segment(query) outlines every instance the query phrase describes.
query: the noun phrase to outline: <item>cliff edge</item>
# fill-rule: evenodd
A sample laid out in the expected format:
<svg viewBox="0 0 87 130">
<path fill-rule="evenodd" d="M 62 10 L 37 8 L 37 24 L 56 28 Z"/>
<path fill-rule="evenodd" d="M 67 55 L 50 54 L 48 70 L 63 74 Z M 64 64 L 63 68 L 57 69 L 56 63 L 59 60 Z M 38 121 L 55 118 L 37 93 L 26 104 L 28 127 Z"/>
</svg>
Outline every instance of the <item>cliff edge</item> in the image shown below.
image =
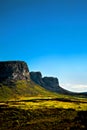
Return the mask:
<svg viewBox="0 0 87 130">
<path fill-rule="evenodd" d="M 12 83 L 10 82 L 14 82 L 18 80 L 30 80 L 29 70 L 27 64 L 23 61 L 7 61 L 3 62 L 0 62 L 0 83 L 7 84 Z"/>
</svg>

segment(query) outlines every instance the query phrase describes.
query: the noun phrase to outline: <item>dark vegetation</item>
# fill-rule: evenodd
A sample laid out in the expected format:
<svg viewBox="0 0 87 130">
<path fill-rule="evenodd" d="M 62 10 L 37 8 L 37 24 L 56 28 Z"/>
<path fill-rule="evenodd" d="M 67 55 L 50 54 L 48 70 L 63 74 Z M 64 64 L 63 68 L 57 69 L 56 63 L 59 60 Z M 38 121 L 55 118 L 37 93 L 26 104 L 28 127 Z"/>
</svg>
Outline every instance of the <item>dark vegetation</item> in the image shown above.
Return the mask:
<svg viewBox="0 0 87 130">
<path fill-rule="evenodd" d="M 6 102 L 4 105 L 3 102 L 0 106 L 0 130 L 86 130 L 87 128 L 87 111 L 78 111 L 74 109 L 54 108 L 43 107 L 43 109 L 41 108 L 33 109 L 24 110 L 26 109 L 20 109 L 16 107 L 9 106 L 9 102 Z M 18 103 L 14 101 L 14 104 Z M 39 100 L 37 100 L 38 102 L 39 102 Z M 41 101 L 40 99 L 40 103 Z"/>
</svg>

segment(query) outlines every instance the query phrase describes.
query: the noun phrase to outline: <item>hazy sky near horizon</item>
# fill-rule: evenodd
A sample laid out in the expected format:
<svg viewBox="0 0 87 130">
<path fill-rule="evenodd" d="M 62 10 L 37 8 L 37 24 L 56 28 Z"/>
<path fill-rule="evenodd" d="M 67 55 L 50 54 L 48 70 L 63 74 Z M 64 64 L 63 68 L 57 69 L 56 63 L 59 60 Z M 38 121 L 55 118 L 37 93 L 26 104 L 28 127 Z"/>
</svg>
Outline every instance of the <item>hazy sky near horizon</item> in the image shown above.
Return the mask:
<svg viewBox="0 0 87 130">
<path fill-rule="evenodd" d="M 0 0 L 0 61 L 11 60 L 23 60 L 27 62 L 29 66 L 30 71 L 41 71 L 44 77 L 45 76 L 51 76 L 58 77 L 59 81 L 60 81 L 60 85 L 69 90 L 76 91 L 87 91 L 87 0 Z"/>
</svg>

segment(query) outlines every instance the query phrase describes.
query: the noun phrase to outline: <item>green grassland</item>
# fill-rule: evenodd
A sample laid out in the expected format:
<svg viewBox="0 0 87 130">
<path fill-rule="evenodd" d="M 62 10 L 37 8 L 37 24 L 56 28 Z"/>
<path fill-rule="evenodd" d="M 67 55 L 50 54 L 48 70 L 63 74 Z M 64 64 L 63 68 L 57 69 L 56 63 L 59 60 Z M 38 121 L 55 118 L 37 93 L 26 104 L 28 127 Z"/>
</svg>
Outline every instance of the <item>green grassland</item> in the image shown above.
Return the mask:
<svg viewBox="0 0 87 130">
<path fill-rule="evenodd" d="M 0 130 L 86 130 L 87 128 L 87 98 L 83 97 L 73 96 L 58 94 L 47 91 L 41 87 L 32 82 L 29 81 L 28 83 L 23 81 L 22 82 L 18 81 L 15 86 L 8 87 L 3 85 L 0 85 Z"/>
<path fill-rule="evenodd" d="M 54 97 L 58 94 L 54 93 L 48 91 L 42 87 L 36 84 L 32 81 L 27 81 L 27 82 L 24 80 L 25 81 L 21 80 L 16 82 L 14 83 L 16 84 L 12 84 L 9 86 L 1 84 L 0 85 L 0 101 L 13 100 L 18 100 L 26 97 L 27 98 L 32 96 L 33 97 L 50 97 L 48 96 Z"/>
</svg>

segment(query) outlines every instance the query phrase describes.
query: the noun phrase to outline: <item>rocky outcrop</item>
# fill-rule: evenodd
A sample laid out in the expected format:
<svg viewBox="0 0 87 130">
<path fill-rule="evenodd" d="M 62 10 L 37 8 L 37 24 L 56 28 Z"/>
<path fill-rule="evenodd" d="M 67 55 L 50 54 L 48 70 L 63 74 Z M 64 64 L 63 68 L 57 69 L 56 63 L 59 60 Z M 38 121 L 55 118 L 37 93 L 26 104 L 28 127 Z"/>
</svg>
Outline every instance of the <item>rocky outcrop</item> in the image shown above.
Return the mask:
<svg viewBox="0 0 87 130">
<path fill-rule="evenodd" d="M 0 83 L 5 83 L 6 84 L 17 81 L 18 80 L 30 80 L 30 77 L 28 68 L 27 64 L 23 61 L 9 61 L 5 62 L 0 62 Z"/>
<path fill-rule="evenodd" d="M 44 87 L 49 90 L 52 91 L 57 92 L 59 86 L 59 82 L 57 78 L 51 77 L 46 77 L 42 78 L 42 79 L 44 83 Z"/>
<path fill-rule="evenodd" d="M 53 77 L 42 77 L 42 76 L 41 72 L 30 72 L 30 78 L 36 83 L 40 85 L 46 89 L 54 92 L 61 92 L 62 94 L 63 89 L 59 86 L 59 82 L 57 78 Z"/>
<path fill-rule="evenodd" d="M 63 87 L 60 87 L 58 79 L 54 77 L 42 77 L 42 76 L 41 72 L 30 72 L 30 77 L 32 81 L 33 81 L 44 88 L 50 91 L 55 92 L 62 94 L 66 94 L 71 95 L 76 94 L 74 93 L 62 88 Z"/>
<path fill-rule="evenodd" d="M 40 85 L 44 84 L 43 83 L 42 76 L 41 72 L 30 72 L 30 78 L 36 83 Z"/>
</svg>

